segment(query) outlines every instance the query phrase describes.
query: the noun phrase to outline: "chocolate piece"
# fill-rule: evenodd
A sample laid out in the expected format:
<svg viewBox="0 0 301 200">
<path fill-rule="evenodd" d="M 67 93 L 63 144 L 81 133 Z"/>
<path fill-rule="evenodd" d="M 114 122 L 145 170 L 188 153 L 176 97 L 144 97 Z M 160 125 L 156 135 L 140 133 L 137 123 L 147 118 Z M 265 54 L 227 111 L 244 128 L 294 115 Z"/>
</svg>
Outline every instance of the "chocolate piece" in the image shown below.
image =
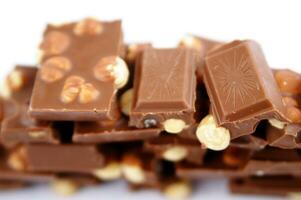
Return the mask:
<svg viewBox="0 0 301 200">
<path fill-rule="evenodd" d="M 56 26 L 49 25 L 46 30 L 44 36 L 44 40 L 41 45 L 43 55 L 35 83 L 29 111 L 31 116 L 38 119 L 51 120 L 73 120 L 82 121 L 106 119 L 115 119 L 117 114 L 116 95 L 117 89 L 126 84 L 128 77 L 128 70 L 124 61 L 120 57 L 123 49 L 121 23 L 120 21 L 108 22 L 101 22 L 91 19 L 87 19 L 80 22 Z"/>
<path fill-rule="evenodd" d="M 253 41 L 234 41 L 234 42 L 224 45 L 216 50 L 209 53 L 206 58 L 206 65 L 204 69 L 204 79 L 208 94 L 212 104 L 212 111 L 218 125 L 229 129 L 231 133 L 231 138 L 235 138 L 253 133 L 259 121 L 265 119 L 276 119 L 285 122 L 290 121 L 285 117 L 286 109 L 282 102 L 281 95 L 274 79 L 273 75 L 266 62 L 263 54 L 258 44 Z"/>
<path fill-rule="evenodd" d="M 147 128 L 156 126 L 161 127 L 168 119 L 173 119 L 180 120 L 176 122 L 181 124 L 183 129 L 186 123 L 188 126 L 194 122 L 195 101 L 196 97 L 195 91 L 196 87 L 196 83 L 194 74 L 195 70 L 195 59 L 193 50 L 183 49 L 152 49 L 150 48 L 145 50 L 140 61 L 137 64 L 135 73 L 134 92 L 133 106 L 130 115 L 130 125 L 140 128 L 145 127 Z"/>
<path fill-rule="evenodd" d="M 143 129 L 139 129 L 132 127 L 128 127 L 128 121 L 124 116 L 117 121 L 113 121 L 85 122 L 79 122 L 75 123 L 75 127 L 73 137 L 73 142 L 78 143 L 98 143 L 117 142 L 134 141 L 139 140 L 143 140 L 156 137 L 160 135 L 160 129 L 156 128 Z"/>
<path fill-rule="evenodd" d="M 247 135 L 235 139 L 231 141 L 231 142 L 230 146 L 232 147 L 248 149 L 252 149 L 257 150 L 264 149 L 265 147 L 268 143 L 267 141 L 261 138 L 251 135 Z"/>
<path fill-rule="evenodd" d="M 297 200 L 301 191 L 301 179 L 296 177 L 284 176 L 268 176 L 266 177 L 251 177 L 235 179 L 232 179 L 229 184 L 229 187 L 232 193 L 246 194 L 257 195 L 264 195 L 291 196 L 293 200 L 294 195 L 299 195 L 295 197 Z"/>
<path fill-rule="evenodd" d="M 41 172 L 88 172 L 88 173 L 103 167 L 105 160 L 104 156 L 97 146 L 93 145 L 76 145 L 74 144 L 56 145 L 31 144 L 33 145 L 24 145 L 24 157 L 26 169 L 30 171 Z"/>
<path fill-rule="evenodd" d="M 15 79 L 21 80 L 19 86 L 16 88 L 12 88 L 11 90 L 10 98 L 4 100 L 2 105 L 3 111 L 1 135 L 1 140 L 4 145 L 8 147 L 12 147 L 20 143 L 47 143 L 58 144 L 59 140 L 58 135 L 56 131 L 53 127 L 53 123 L 44 121 L 38 121 L 31 118 L 28 114 L 28 106 L 31 95 L 34 80 L 37 69 L 35 67 L 25 66 L 17 66 L 14 70 L 8 77 L 12 77 L 13 74 L 18 74 L 18 79 L 15 75 Z"/>
</svg>

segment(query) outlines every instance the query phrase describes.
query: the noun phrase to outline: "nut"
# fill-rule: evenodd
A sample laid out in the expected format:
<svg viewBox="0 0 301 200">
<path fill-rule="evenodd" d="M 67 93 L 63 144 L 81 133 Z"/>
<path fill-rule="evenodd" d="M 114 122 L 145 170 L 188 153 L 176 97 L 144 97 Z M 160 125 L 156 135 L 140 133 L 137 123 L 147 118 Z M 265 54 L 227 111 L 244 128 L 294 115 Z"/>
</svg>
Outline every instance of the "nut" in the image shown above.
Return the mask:
<svg viewBox="0 0 301 200">
<path fill-rule="evenodd" d="M 43 52 L 43 54 L 48 55 L 60 54 L 62 53 L 68 48 L 70 44 L 70 40 L 68 35 L 64 33 L 57 31 L 50 31 L 50 32 L 46 34 L 44 39 L 41 45 L 40 44 L 40 48 Z"/>
<path fill-rule="evenodd" d="M 120 57 L 114 56 L 108 56 L 110 57 L 105 57 L 100 60 L 96 65 L 94 68 L 94 74 L 96 78 L 97 79 L 104 82 L 113 81 L 116 88 L 122 88 L 128 82 L 129 76 L 129 71 L 127 66 L 125 62 Z"/>
<path fill-rule="evenodd" d="M 74 33 L 77 35 L 95 35 L 100 34 L 102 33 L 104 28 L 102 23 L 94 19 L 90 18 L 86 18 L 75 25 L 74 29 Z"/>
<path fill-rule="evenodd" d="M 122 94 L 120 102 L 121 106 L 121 109 L 122 113 L 128 116 L 132 108 L 133 91 L 132 87 L 131 89 L 129 89 L 125 92 Z"/>
<path fill-rule="evenodd" d="M 132 155 L 128 155 L 123 158 L 121 169 L 122 169 L 122 173 L 126 180 L 132 183 L 136 184 L 140 184 L 144 182 L 145 182 L 145 176 L 144 172 L 142 168 L 142 164 L 138 158 Z"/>
<path fill-rule="evenodd" d="M 6 80 L 1 83 L 1 88 L 0 93 L 2 98 L 7 99 L 9 99 L 11 97 L 12 93 L 12 91 L 8 84 Z"/>
<path fill-rule="evenodd" d="M 164 151 L 162 155 L 164 159 L 172 162 L 177 162 L 182 160 L 185 159 L 188 154 L 188 152 L 186 148 L 182 146 L 174 146 L 170 148 L 169 148 L 165 151 Z"/>
<path fill-rule="evenodd" d="M 263 176 L 265 175 L 265 172 L 262 170 L 258 170 L 255 172 L 255 176 L 260 176 L 258 177 Z"/>
<path fill-rule="evenodd" d="M 276 119 L 270 119 L 268 120 L 270 124 L 271 125 L 276 128 L 280 129 L 284 129 L 284 128 L 286 124 L 285 122 L 282 122 Z"/>
<path fill-rule="evenodd" d="M 189 197 L 191 195 L 192 191 L 192 187 L 190 183 L 186 181 L 179 181 L 172 183 L 165 187 L 163 191 L 163 193 L 167 198 L 172 199 L 185 199 Z"/>
<path fill-rule="evenodd" d="M 119 163 L 117 162 L 112 162 L 108 164 L 105 167 L 94 171 L 93 174 L 101 180 L 108 181 L 115 180 L 121 178 L 121 167 Z"/>
<path fill-rule="evenodd" d="M 183 46 L 187 48 L 190 48 L 200 51 L 202 50 L 203 46 L 200 40 L 194 36 L 192 35 L 186 35 L 186 36 L 182 38 L 179 44 L 179 46 Z"/>
<path fill-rule="evenodd" d="M 9 87 L 13 90 L 17 90 L 21 88 L 23 84 L 23 76 L 22 72 L 18 70 L 15 70 L 13 71 L 8 75 L 7 80 Z"/>
<path fill-rule="evenodd" d="M 297 107 L 298 106 L 298 102 L 293 98 L 291 97 L 286 96 L 288 97 L 283 97 L 282 100 L 284 104 L 284 105 L 289 107 L 292 106 Z"/>
<path fill-rule="evenodd" d="M 287 110 L 287 115 L 290 120 L 294 123 L 298 123 L 301 122 L 301 110 L 295 107 L 288 107 Z"/>
<path fill-rule="evenodd" d="M 79 189 L 79 185 L 75 182 L 70 180 L 60 179 L 55 179 L 52 183 L 52 187 L 55 192 L 60 195 L 65 196 L 69 196 L 73 194 Z"/>
<path fill-rule="evenodd" d="M 212 115 L 207 115 L 201 122 L 197 128 L 196 133 L 197 137 L 201 143 L 205 145 L 208 148 L 212 150 L 216 150 L 217 151 L 222 150 L 228 147 L 230 143 L 230 134 L 229 130 L 223 127 L 217 127 L 217 126 L 214 119 Z"/>
<path fill-rule="evenodd" d="M 71 68 L 71 62 L 68 58 L 60 56 L 58 56 L 50 58 L 44 62 L 41 66 L 41 79 L 45 81 L 45 82 L 49 82 L 51 83 L 61 79 Z"/>
<path fill-rule="evenodd" d="M 28 133 L 31 138 L 37 138 L 35 139 L 39 138 L 42 138 L 46 136 L 46 132 L 44 131 L 32 131 Z"/>
<path fill-rule="evenodd" d="M 240 166 L 244 162 L 246 154 L 244 154 L 244 151 L 240 150 L 242 149 L 231 147 L 230 147 L 226 149 L 223 154 L 223 161 L 226 165 L 234 167 L 236 167 Z"/>
<path fill-rule="evenodd" d="M 145 119 L 144 119 L 143 123 L 145 128 L 147 128 L 156 127 L 158 123 L 156 119 L 152 118 L 147 118 Z"/>
<path fill-rule="evenodd" d="M 97 89 L 91 84 L 90 83 L 86 83 L 81 86 L 81 88 L 79 98 L 79 102 L 82 103 L 88 103 L 93 101 L 97 99 L 99 95 L 99 93 Z"/>
<path fill-rule="evenodd" d="M 179 119 L 169 119 L 163 122 L 163 124 L 164 130 L 169 133 L 177 134 L 181 132 L 186 126 L 186 124 L 183 120 Z"/>
<path fill-rule="evenodd" d="M 7 160 L 9 166 L 13 169 L 18 171 L 22 171 L 26 169 L 25 154 L 25 153 L 23 148 L 18 148 L 18 149 L 14 151 L 9 155 L 8 160 L 8 162 Z"/>
<path fill-rule="evenodd" d="M 127 60 L 132 63 L 135 61 L 139 53 L 146 49 L 147 48 L 151 47 L 151 45 L 149 44 L 132 44 L 128 46 L 128 51 L 126 57 Z"/>
<path fill-rule="evenodd" d="M 82 78 L 78 76 L 71 76 L 66 79 L 63 89 L 61 93 L 61 101 L 64 103 L 69 103 L 74 101 L 77 97 L 80 92 L 80 89 L 83 84 L 84 84 L 85 80 Z"/>
<path fill-rule="evenodd" d="M 281 92 L 291 93 L 292 94 L 296 94 L 300 93 L 301 87 L 301 79 L 300 75 L 295 72 L 288 70 L 283 70 L 276 72 L 275 77 L 276 81 Z"/>
</svg>

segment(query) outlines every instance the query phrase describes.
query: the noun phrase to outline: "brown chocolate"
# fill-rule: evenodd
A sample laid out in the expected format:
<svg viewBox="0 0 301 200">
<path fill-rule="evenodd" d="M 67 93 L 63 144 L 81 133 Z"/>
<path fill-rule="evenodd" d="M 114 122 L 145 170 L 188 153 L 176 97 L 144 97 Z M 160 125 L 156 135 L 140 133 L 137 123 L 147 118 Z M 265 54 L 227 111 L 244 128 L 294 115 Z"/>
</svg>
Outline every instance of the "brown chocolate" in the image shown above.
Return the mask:
<svg viewBox="0 0 301 200">
<path fill-rule="evenodd" d="M 237 41 L 224 45 L 208 54 L 206 58 L 206 65 L 204 69 L 204 79 L 207 90 L 212 106 L 212 110 L 218 126 L 223 126 L 230 130 L 232 139 L 253 133 L 260 120 L 267 119 L 276 119 L 283 122 L 289 121 L 286 116 L 286 107 L 283 105 L 281 95 L 271 71 L 266 62 L 263 54 L 259 46 L 255 41 Z"/>
<path fill-rule="evenodd" d="M 116 118 L 116 95 L 117 89 L 126 84 L 128 77 L 128 70 L 124 61 L 120 57 L 123 53 L 121 21 L 107 22 L 101 22 L 91 19 L 86 19 L 80 22 L 67 24 L 60 26 L 55 26 L 49 25 L 46 30 L 44 35 L 44 39 L 41 45 L 41 50 L 43 55 L 35 83 L 29 111 L 31 116 L 38 119 L 51 120 L 73 120 L 82 121 L 106 119 L 112 119 Z"/>
<path fill-rule="evenodd" d="M 233 147 L 246 149 L 250 149 L 257 150 L 264 149 L 268 143 L 267 141 L 261 138 L 257 137 L 253 135 L 247 135 L 235 139 L 231 141 L 231 142 L 230 146 Z"/>
<path fill-rule="evenodd" d="M 127 118 L 123 117 L 116 121 L 110 121 L 88 122 L 79 122 L 75 123 L 73 138 L 73 142 L 78 143 L 99 143 L 116 142 L 135 141 L 139 140 L 143 140 L 156 137 L 160 135 L 160 129 L 156 128 L 142 129 L 138 129 L 133 127 L 129 127 Z"/>
<path fill-rule="evenodd" d="M 172 119 L 179 120 L 182 126 L 189 125 L 194 122 L 195 101 L 196 97 L 195 91 L 196 89 L 196 82 L 194 74 L 195 70 L 195 59 L 193 50 L 183 49 L 152 49 L 150 48 L 145 50 L 139 62 L 137 62 L 135 74 L 133 106 L 130 115 L 130 125 L 140 128 L 145 127 L 147 128 L 155 126 L 161 127 L 167 120 Z"/>
<path fill-rule="evenodd" d="M 18 87 L 11 88 L 11 93 L 9 98 L 4 100 L 2 105 L 3 111 L 1 135 L 1 141 L 5 146 L 10 147 L 14 146 L 21 143 L 47 143 L 58 144 L 59 140 L 58 135 L 51 122 L 42 121 L 38 121 L 31 118 L 28 114 L 28 110 L 31 93 L 34 81 L 37 68 L 29 66 L 18 66 L 13 70 L 8 77 L 13 78 L 12 74 L 19 74 L 15 75 L 14 79 L 19 79 L 21 83 Z"/>
</svg>

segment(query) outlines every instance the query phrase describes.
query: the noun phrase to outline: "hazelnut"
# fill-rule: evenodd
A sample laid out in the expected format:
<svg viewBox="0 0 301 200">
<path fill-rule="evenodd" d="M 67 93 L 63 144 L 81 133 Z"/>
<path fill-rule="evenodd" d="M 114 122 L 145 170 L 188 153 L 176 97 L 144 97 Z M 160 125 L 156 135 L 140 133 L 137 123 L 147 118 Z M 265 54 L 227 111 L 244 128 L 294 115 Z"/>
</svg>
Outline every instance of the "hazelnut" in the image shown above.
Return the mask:
<svg viewBox="0 0 301 200">
<path fill-rule="evenodd" d="M 188 198 L 191 195 L 192 191 L 192 187 L 190 183 L 186 181 L 178 181 L 169 184 L 164 188 L 163 193 L 167 198 L 172 199 L 178 199 L 180 200 Z"/>
<path fill-rule="evenodd" d="M 298 106 L 298 102 L 293 98 L 291 97 L 286 96 L 288 97 L 283 97 L 282 100 L 284 104 L 284 105 L 289 107 L 292 106 L 297 107 Z"/>
<path fill-rule="evenodd" d="M 169 119 L 163 122 L 163 124 L 164 130 L 169 133 L 177 134 L 181 132 L 186 126 L 186 124 L 183 120 L 179 119 Z"/>
<path fill-rule="evenodd" d="M 42 43 L 40 46 L 40 48 L 43 52 L 43 54 L 49 55 L 60 54 L 64 52 L 68 47 L 70 44 L 70 40 L 68 35 L 59 31 L 51 31 L 46 34 Z"/>
<path fill-rule="evenodd" d="M 244 161 L 245 159 L 244 157 L 245 155 L 241 149 L 237 148 L 230 147 L 226 149 L 223 155 L 223 162 L 229 166 L 236 167 L 240 166 Z"/>
<path fill-rule="evenodd" d="M 81 86 L 83 85 L 85 80 L 81 77 L 77 76 L 69 76 L 65 81 L 65 82 L 61 95 L 61 101 L 64 103 L 69 103 L 75 100 L 77 97 L 80 91 Z"/>
<path fill-rule="evenodd" d="M 122 94 L 120 102 L 121 106 L 121 109 L 122 113 L 128 116 L 131 110 L 132 106 L 133 93 L 133 89 L 131 89 L 133 88 L 129 89 L 125 92 Z"/>
<path fill-rule="evenodd" d="M 80 90 L 79 101 L 81 103 L 88 103 L 93 101 L 97 99 L 99 95 L 99 93 L 97 89 L 91 84 L 90 83 L 86 83 L 82 85 Z"/>
<path fill-rule="evenodd" d="M 145 128 L 147 128 L 156 127 L 158 123 L 156 119 L 152 118 L 147 118 L 145 119 L 144 119 L 143 123 Z"/>
<path fill-rule="evenodd" d="M 46 136 L 46 132 L 44 131 L 31 131 L 28 133 L 31 138 L 42 138 Z"/>
<path fill-rule="evenodd" d="M 95 35 L 100 34 L 102 33 L 104 28 L 102 23 L 92 18 L 86 18 L 75 25 L 74 29 L 74 33 L 77 35 Z"/>
<path fill-rule="evenodd" d="M 122 163 L 121 167 L 122 173 L 126 180 L 132 183 L 136 184 L 140 184 L 144 182 L 145 180 L 145 176 L 144 172 L 142 168 L 142 164 L 140 160 L 136 157 L 132 155 L 126 155 L 123 160 Z"/>
<path fill-rule="evenodd" d="M 121 167 L 119 163 L 117 162 L 109 162 L 104 168 L 98 169 L 93 172 L 93 174 L 101 180 L 108 181 L 115 180 L 121 178 Z"/>
<path fill-rule="evenodd" d="M 55 192 L 60 195 L 65 196 L 69 196 L 73 194 L 79 189 L 79 185 L 75 182 L 70 180 L 60 179 L 55 179 L 52 183 L 52 187 Z"/>
<path fill-rule="evenodd" d="M 301 110 L 295 107 L 288 107 L 287 110 L 287 115 L 290 120 L 294 123 L 298 123 L 301 122 Z"/>
<path fill-rule="evenodd" d="M 188 152 L 186 148 L 182 146 L 174 146 L 169 148 L 163 152 L 162 157 L 166 160 L 173 162 L 177 162 L 182 160 L 185 159 L 188 154 Z"/>
<path fill-rule="evenodd" d="M 229 130 L 223 127 L 217 127 L 216 123 L 212 115 L 207 115 L 201 122 L 197 128 L 196 133 L 197 137 L 201 143 L 205 145 L 208 149 L 219 151 L 224 149 L 228 147 L 230 143 L 230 134 Z"/>
<path fill-rule="evenodd" d="M 108 56 L 110 57 L 105 57 L 100 60 L 96 65 L 94 68 L 94 74 L 96 78 L 97 79 L 101 81 L 107 82 L 108 81 L 113 81 L 116 88 L 121 88 L 127 84 L 129 77 L 129 71 L 127 66 L 123 59 L 119 57 L 115 56 Z"/>
<path fill-rule="evenodd" d="M 202 50 L 203 46 L 200 40 L 194 36 L 192 35 L 186 35 L 186 36 L 182 38 L 179 44 L 179 46 L 184 46 L 182 47 L 190 48 L 200 51 Z"/>
<path fill-rule="evenodd" d="M 25 154 L 24 150 L 21 146 L 21 148 L 19 148 L 11 153 L 10 154 L 8 158 L 8 162 L 7 160 L 9 166 L 13 169 L 18 171 L 22 171 L 26 169 Z"/>
<path fill-rule="evenodd" d="M 276 81 L 281 92 L 296 94 L 300 93 L 301 87 L 301 79 L 300 75 L 295 72 L 288 70 L 281 70 L 276 72 L 275 77 Z"/>
<path fill-rule="evenodd" d="M 286 124 L 285 122 L 282 122 L 276 119 L 269 119 L 268 121 L 270 124 L 271 125 L 276 128 L 280 129 L 284 129 L 284 128 Z"/>
<path fill-rule="evenodd" d="M 23 75 L 21 71 L 17 70 L 14 70 L 8 75 L 7 80 L 9 87 L 13 90 L 17 90 L 21 88 L 23 84 Z"/>
</svg>

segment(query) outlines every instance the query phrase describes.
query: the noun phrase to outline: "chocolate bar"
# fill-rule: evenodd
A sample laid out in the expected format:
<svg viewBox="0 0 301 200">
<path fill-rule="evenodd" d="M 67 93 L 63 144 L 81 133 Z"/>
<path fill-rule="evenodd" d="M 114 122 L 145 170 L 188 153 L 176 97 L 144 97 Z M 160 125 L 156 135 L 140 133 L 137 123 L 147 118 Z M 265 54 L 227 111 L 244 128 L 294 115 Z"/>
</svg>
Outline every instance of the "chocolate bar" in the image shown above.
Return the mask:
<svg viewBox="0 0 301 200">
<path fill-rule="evenodd" d="M 110 120 L 117 118 L 116 91 L 127 83 L 129 74 L 126 64 L 121 57 L 124 53 L 123 51 L 121 21 L 107 22 L 102 22 L 91 19 L 86 19 L 77 23 L 72 23 L 59 26 L 48 25 L 44 35 L 44 39 L 40 47 L 43 54 L 34 87 L 29 112 L 32 117 L 45 120 L 67 120 L 85 121 L 105 119 Z"/>
<path fill-rule="evenodd" d="M 253 133 L 258 123 L 264 119 L 276 119 L 282 122 L 290 122 L 286 115 L 286 108 L 283 103 L 281 95 L 271 71 L 266 62 L 263 54 L 259 46 L 256 42 L 247 40 L 248 41 L 236 41 L 224 45 L 208 54 L 206 58 L 206 65 L 204 69 L 204 80 L 211 103 L 213 116 L 218 126 L 222 126 L 229 130 L 232 139 Z"/>
<path fill-rule="evenodd" d="M 195 95 L 196 83 L 194 74 L 195 70 L 195 58 L 193 50 L 185 49 L 155 49 L 147 48 L 144 52 L 136 66 L 133 99 L 132 109 L 130 113 L 130 125 L 140 128 L 159 127 L 163 127 L 168 132 L 175 133 L 179 133 L 188 125 L 193 124 L 194 120 L 195 105 L 196 93 Z"/>
<path fill-rule="evenodd" d="M 29 117 L 28 113 L 29 102 L 37 68 L 30 66 L 17 66 L 14 71 L 9 74 L 7 78 L 7 88 L 10 88 L 10 94 L 6 99 L 2 101 L 2 120 L 1 125 L 2 127 L 0 136 L 2 144 L 8 147 L 12 147 L 18 144 L 23 143 L 47 143 L 56 144 L 60 143 L 58 134 L 56 130 L 51 122 L 41 121 L 35 120 Z"/>
</svg>

